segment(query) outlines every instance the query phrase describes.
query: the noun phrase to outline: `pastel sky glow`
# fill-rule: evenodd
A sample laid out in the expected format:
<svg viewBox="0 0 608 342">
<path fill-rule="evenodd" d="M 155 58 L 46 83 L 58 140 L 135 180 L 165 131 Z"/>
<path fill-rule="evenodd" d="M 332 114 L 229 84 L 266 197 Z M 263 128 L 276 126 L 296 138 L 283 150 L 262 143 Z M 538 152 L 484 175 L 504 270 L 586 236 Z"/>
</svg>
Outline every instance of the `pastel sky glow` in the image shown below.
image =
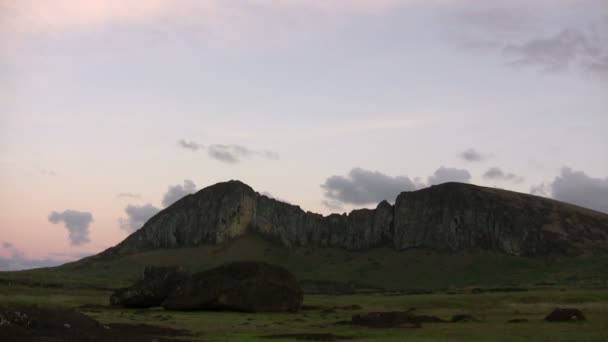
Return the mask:
<svg viewBox="0 0 608 342">
<path fill-rule="evenodd" d="M 380 199 L 392 201 L 397 193 L 447 181 L 461 181 L 547 196 L 608 212 L 608 6 L 605 0 L 476 1 L 472 0 L 221 0 L 198 1 L 190 0 L 7 0 L 0 3 L 0 270 L 53 265 L 98 252 L 119 242 L 154 214 L 184 195 L 220 181 L 240 179 L 258 191 L 323 214 L 373 206 Z"/>
</svg>

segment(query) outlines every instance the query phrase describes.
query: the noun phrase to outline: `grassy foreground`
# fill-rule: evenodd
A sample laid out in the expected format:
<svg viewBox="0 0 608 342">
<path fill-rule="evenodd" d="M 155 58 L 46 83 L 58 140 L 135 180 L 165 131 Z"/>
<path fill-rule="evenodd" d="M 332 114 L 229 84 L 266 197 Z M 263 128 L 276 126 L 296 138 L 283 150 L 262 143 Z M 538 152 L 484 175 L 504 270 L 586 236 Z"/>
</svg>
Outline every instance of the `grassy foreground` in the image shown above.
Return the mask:
<svg viewBox="0 0 608 342">
<path fill-rule="evenodd" d="M 172 312 L 153 309 L 143 310 L 112 308 L 107 306 L 109 291 L 82 289 L 57 289 L 3 284 L 0 288 L 0 305 L 17 304 L 34 304 L 42 306 L 55 306 L 74 307 L 105 324 L 111 323 L 148 324 L 188 330 L 194 335 L 179 340 L 204 341 L 264 341 L 268 335 L 295 333 L 329 333 L 344 337 L 353 337 L 357 341 L 585 341 L 608 341 L 608 291 L 603 289 L 536 288 L 526 292 L 510 293 L 402 295 L 363 294 L 334 296 L 320 295 L 305 295 L 305 304 L 323 307 L 294 313 L 256 313 L 252 314 L 225 312 Z M 414 307 L 417 313 L 449 318 L 452 314 L 472 314 L 479 321 L 462 323 L 424 323 L 421 328 L 369 328 L 334 324 L 339 321 L 349 320 L 352 314 L 374 311 L 406 310 Z M 550 323 L 543 321 L 544 316 L 556 307 L 575 307 L 581 309 L 589 320 L 585 322 Z M 336 309 L 325 310 L 329 307 L 340 307 L 357 304 L 362 308 L 355 310 Z M 506 323 L 515 318 L 529 319 L 526 323 Z"/>
<path fill-rule="evenodd" d="M 608 341 L 608 256 L 530 259 L 482 251 L 471 251 L 454 254 L 417 250 L 399 252 L 386 248 L 355 252 L 329 248 L 308 249 L 302 248 L 284 249 L 256 236 L 245 236 L 227 244 L 170 250 L 158 250 L 108 259 L 93 257 L 59 267 L 18 272 L 0 272 L 0 306 L 31 304 L 42 306 L 75 308 L 105 324 L 115 323 L 144 324 L 189 330 L 193 335 L 178 340 L 207 341 L 263 341 L 268 335 L 299 333 L 324 333 L 364 341 Z M 303 304 L 317 308 L 296 313 L 252 314 L 225 312 L 172 312 L 161 310 L 136 310 L 107 307 L 111 289 L 130 285 L 147 265 L 180 265 L 191 271 L 198 271 L 236 260 L 264 261 L 286 267 L 301 281 L 331 281 L 356 284 L 358 294 L 342 295 L 305 295 Z M 419 328 L 369 328 L 334 323 L 350 319 L 353 314 L 375 311 L 404 311 L 413 308 L 419 314 L 447 319 L 456 314 L 472 314 L 477 321 L 458 323 L 428 323 Z M 582 310 L 588 320 L 584 322 L 550 323 L 542 320 L 555 307 L 573 307 Z M 515 287 L 527 289 L 523 292 L 489 292 L 474 295 L 470 289 L 475 288 Z M 527 319 L 526 323 L 506 323 L 512 319 Z M 430 294 L 404 295 L 407 291 L 419 293 L 432 290 Z M 354 310 L 339 308 L 353 305 L 361 306 Z"/>
</svg>

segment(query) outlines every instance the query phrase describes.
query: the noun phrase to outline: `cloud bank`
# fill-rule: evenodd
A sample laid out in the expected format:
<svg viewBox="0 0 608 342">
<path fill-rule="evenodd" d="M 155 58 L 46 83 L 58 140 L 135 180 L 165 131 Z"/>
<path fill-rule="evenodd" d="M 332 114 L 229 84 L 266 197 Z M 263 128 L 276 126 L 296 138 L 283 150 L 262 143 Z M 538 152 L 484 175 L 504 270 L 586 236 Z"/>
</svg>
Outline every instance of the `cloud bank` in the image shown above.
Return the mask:
<svg viewBox="0 0 608 342">
<path fill-rule="evenodd" d="M 48 218 L 49 222 L 56 224 L 63 223 L 65 228 L 68 230 L 70 243 L 73 245 L 82 245 L 90 242 L 89 235 L 89 226 L 93 219 L 91 212 L 82 212 L 74 210 L 66 210 L 61 213 L 54 211 L 49 214 Z"/>
<path fill-rule="evenodd" d="M 584 68 L 597 68 L 601 69 L 607 55 L 608 51 L 604 51 L 599 42 L 595 42 L 587 32 L 574 28 L 567 28 L 553 36 L 534 38 L 519 44 L 513 44 L 507 45 L 504 49 L 505 53 L 514 59 L 509 64 L 517 66 L 535 66 L 540 68 L 544 71 L 559 71 L 566 70 L 571 66 L 575 64 L 581 65 Z"/>
<path fill-rule="evenodd" d="M 524 178 L 515 174 L 511 173 L 506 173 L 501 169 L 497 167 L 491 167 L 483 174 L 483 178 L 490 180 L 505 181 L 516 183 L 520 183 L 524 181 Z"/>
<path fill-rule="evenodd" d="M 127 198 L 136 199 L 141 197 L 141 195 L 139 194 L 127 192 L 125 192 L 117 194 L 117 198 Z"/>
<path fill-rule="evenodd" d="M 247 158 L 254 157 L 259 157 L 271 160 L 275 160 L 279 159 L 279 155 L 276 152 L 268 150 L 257 150 L 236 144 L 212 144 L 208 146 L 192 141 L 187 141 L 181 138 L 177 143 L 179 147 L 195 152 L 201 150 L 207 149 L 207 153 L 209 157 L 218 161 L 229 164 L 236 164 Z"/>
<path fill-rule="evenodd" d="M 158 213 L 160 209 L 150 204 L 145 204 L 140 206 L 136 205 L 129 205 L 125 208 L 126 218 L 120 218 L 119 221 L 120 228 L 124 230 L 129 233 L 133 233 L 140 228 L 152 217 Z"/>
<path fill-rule="evenodd" d="M 119 225 L 121 229 L 129 233 L 132 233 L 139 229 L 152 217 L 162 210 L 161 209 L 149 203 L 138 205 L 129 204 L 125 209 L 126 217 L 119 218 Z M 191 180 L 184 180 L 182 185 L 178 184 L 173 186 L 169 186 L 161 201 L 163 207 L 168 207 L 183 197 L 196 191 L 196 184 Z"/>
<path fill-rule="evenodd" d="M 163 207 L 167 207 L 183 197 L 196 191 L 196 186 L 192 180 L 184 180 L 183 185 L 169 186 L 167 193 L 163 196 L 162 203 Z"/>
<path fill-rule="evenodd" d="M 482 161 L 486 159 L 486 157 L 479 152 L 473 148 L 470 148 L 459 154 L 459 157 L 468 162 L 478 162 Z"/>
<path fill-rule="evenodd" d="M 325 183 L 321 185 L 325 192 L 324 194 L 328 199 L 337 201 L 346 204 L 362 205 L 376 203 L 386 200 L 392 203 L 400 192 L 416 190 L 416 184 L 409 178 L 405 176 L 392 177 L 376 171 L 371 171 L 360 168 L 353 168 L 347 176 L 334 175 L 326 179 Z M 333 203 L 332 207 L 339 207 L 337 203 Z"/>
<path fill-rule="evenodd" d="M 442 166 L 433 173 L 428 179 L 428 183 L 423 183 L 417 178 L 413 179 L 407 176 L 398 176 L 392 177 L 377 171 L 372 171 L 359 168 L 354 168 L 345 176 L 335 175 L 328 177 L 321 187 L 324 191 L 324 199 L 321 203 L 327 208 L 334 211 L 339 211 L 343 210 L 343 205 L 361 205 L 376 204 L 383 200 L 393 203 L 399 193 L 406 191 L 414 191 L 429 186 L 449 182 L 469 182 L 471 178 L 470 173 L 466 170 L 462 169 L 450 168 Z"/>
<path fill-rule="evenodd" d="M 560 175 L 556 177 L 553 181 L 535 186 L 531 188 L 531 193 L 544 196 L 550 196 L 558 200 L 578 205 L 584 207 L 608 213 L 608 177 L 603 179 L 592 177 L 581 171 L 576 171 L 564 166 L 561 170 Z"/>
<path fill-rule="evenodd" d="M 193 151 L 197 151 L 204 148 L 204 145 L 198 143 L 194 141 L 187 141 L 183 139 L 179 139 L 177 143 L 178 145 L 179 146 L 185 149 L 191 150 Z"/>
<path fill-rule="evenodd" d="M 11 242 L 3 242 L 2 246 L 5 251 L 9 253 L 10 257 L 4 257 L 0 256 L 0 271 L 13 271 L 44 267 L 51 267 L 60 265 L 70 261 L 77 260 L 89 255 L 91 253 L 50 253 L 48 258 L 40 259 L 35 259 L 27 258 L 23 252 L 15 247 Z"/>
<path fill-rule="evenodd" d="M 449 182 L 456 182 L 467 183 L 470 181 L 471 177 L 470 173 L 464 169 L 460 169 L 444 167 L 442 166 L 434 172 L 434 174 L 428 177 L 428 185 L 435 185 L 444 183 Z"/>
</svg>

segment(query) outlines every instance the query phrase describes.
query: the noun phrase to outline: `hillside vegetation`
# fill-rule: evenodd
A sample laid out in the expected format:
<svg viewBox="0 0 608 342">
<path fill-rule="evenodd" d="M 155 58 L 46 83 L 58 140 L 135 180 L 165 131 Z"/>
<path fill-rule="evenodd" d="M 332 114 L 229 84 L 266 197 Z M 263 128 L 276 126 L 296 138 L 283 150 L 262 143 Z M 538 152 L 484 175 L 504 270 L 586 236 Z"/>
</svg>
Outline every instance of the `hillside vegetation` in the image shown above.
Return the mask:
<svg viewBox="0 0 608 342">
<path fill-rule="evenodd" d="M 388 248 L 377 248 L 364 251 L 350 251 L 334 248 L 313 248 L 299 247 L 288 249 L 253 234 L 248 234 L 223 244 L 188 248 L 162 249 L 108 258 L 95 256 L 54 268 L 48 268 L 17 272 L 0 272 L 0 282 L 36 284 L 43 286 L 114 288 L 128 285 L 140 275 L 144 267 L 150 265 L 165 266 L 178 265 L 192 271 L 204 270 L 230 261 L 247 260 L 263 261 L 283 266 L 295 274 L 299 281 L 322 281 L 350 283 L 360 290 L 444 290 L 452 288 L 514 286 L 526 286 L 542 283 L 564 284 L 578 286 L 602 286 L 608 282 L 608 257 L 600 256 L 528 258 L 511 256 L 500 253 L 485 251 L 466 251 L 455 253 L 443 253 L 422 249 L 398 251 Z"/>
</svg>

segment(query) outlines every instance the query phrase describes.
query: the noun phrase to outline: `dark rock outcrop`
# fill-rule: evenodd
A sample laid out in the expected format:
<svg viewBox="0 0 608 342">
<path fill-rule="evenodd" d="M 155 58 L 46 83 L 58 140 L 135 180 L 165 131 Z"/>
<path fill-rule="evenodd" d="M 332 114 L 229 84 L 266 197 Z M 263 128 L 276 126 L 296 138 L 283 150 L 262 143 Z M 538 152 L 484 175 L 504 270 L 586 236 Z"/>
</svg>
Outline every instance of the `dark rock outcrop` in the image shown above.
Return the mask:
<svg viewBox="0 0 608 342">
<path fill-rule="evenodd" d="M 506 322 L 508 323 L 510 323 L 514 324 L 519 323 L 527 323 L 528 321 L 528 319 L 522 318 L 518 318 L 516 319 L 511 319 Z"/>
<path fill-rule="evenodd" d="M 190 275 L 177 268 L 157 267 L 146 267 L 143 278 L 131 287 L 116 290 L 110 297 L 110 304 L 134 308 L 145 308 L 161 306 L 170 310 L 226 310 L 248 312 L 287 311 L 295 311 L 299 309 L 302 303 L 303 296 L 302 291 L 295 277 L 288 271 L 280 267 L 260 262 L 234 262 L 206 271 Z"/>
<path fill-rule="evenodd" d="M 544 318 L 545 321 L 554 322 L 582 321 L 586 320 L 586 318 L 582 312 L 578 309 L 574 308 L 557 308 Z"/>
<path fill-rule="evenodd" d="M 102 253 L 101 258 L 159 248 L 178 248 L 221 243 L 250 232 L 259 234 L 284 246 L 336 247 L 353 250 L 385 246 L 401 250 L 413 248 L 425 248 L 448 251 L 468 249 L 485 249 L 523 256 L 533 256 L 557 254 L 564 255 L 608 251 L 608 215 L 545 198 L 514 192 L 459 183 L 445 183 L 417 191 L 400 193 L 393 206 L 384 200 L 374 209 L 355 210 L 347 214 L 333 214 L 326 216 L 304 211 L 300 207 L 281 202 L 257 193 L 250 187 L 238 181 L 230 181 L 211 186 L 183 198 L 150 219 L 144 226 L 118 245 Z"/>
<path fill-rule="evenodd" d="M 162 305 L 167 309 L 174 310 L 227 310 L 249 312 L 289 311 L 297 311 L 301 306 L 303 297 L 302 292 L 297 281 L 293 275 L 283 268 L 265 263 L 251 262 L 235 262 L 214 269 L 196 274 L 180 284 L 180 286 L 172 290 Z"/>
<path fill-rule="evenodd" d="M 110 297 L 110 305 L 122 306 L 132 308 L 141 308 L 156 307 L 160 306 L 167 297 L 171 291 L 184 281 L 189 278 L 189 275 L 177 267 L 146 267 L 144 271 L 143 278 L 129 288 L 123 288 L 115 290 Z"/>
</svg>

